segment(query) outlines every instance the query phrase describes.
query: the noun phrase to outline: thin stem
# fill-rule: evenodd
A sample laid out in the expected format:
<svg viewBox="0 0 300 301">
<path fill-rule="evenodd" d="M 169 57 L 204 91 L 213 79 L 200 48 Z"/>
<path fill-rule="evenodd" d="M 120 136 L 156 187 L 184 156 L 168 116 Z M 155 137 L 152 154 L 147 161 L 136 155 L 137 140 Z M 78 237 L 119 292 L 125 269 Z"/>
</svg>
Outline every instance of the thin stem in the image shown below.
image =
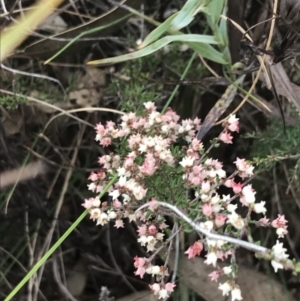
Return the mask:
<svg viewBox="0 0 300 301">
<path fill-rule="evenodd" d="M 207 238 L 212 239 L 225 241 L 242 247 L 248 249 L 252 251 L 263 253 L 268 253 L 268 249 L 262 246 L 261 246 L 238 239 L 210 232 L 201 227 L 199 224 L 194 222 L 179 209 L 177 207 L 167 203 L 157 201 L 157 204 L 163 207 L 166 207 L 170 209 L 174 212 L 186 222 L 193 227 L 195 231 L 199 232 L 205 235 Z M 136 213 L 141 210 L 152 205 L 147 203 L 143 205 L 136 210 Z"/>
</svg>

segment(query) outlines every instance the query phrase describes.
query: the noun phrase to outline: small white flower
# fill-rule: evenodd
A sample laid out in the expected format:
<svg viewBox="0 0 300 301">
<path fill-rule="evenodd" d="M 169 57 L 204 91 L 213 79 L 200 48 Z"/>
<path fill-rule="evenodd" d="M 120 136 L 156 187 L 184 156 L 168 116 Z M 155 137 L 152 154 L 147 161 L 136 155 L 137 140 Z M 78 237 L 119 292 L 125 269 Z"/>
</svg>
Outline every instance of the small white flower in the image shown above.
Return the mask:
<svg viewBox="0 0 300 301">
<path fill-rule="evenodd" d="M 220 179 L 221 178 L 226 178 L 226 174 L 225 170 L 221 169 L 217 169 L 219 170 L 216 170 L 216 172 Z"/>
<path fill-rule="evenodd" d="M 244 221 L 241 216 L 237 214 L 234 211 L 233 213 L 228 215 L 228 218 L 227 223 L 228 223 L 232 224 L 235 228 L 239 230 L 240 229 L 244 228 L 245 224 Z"/>
<path fill-rule="evenodd" d="M 223 267 L 224 274 L 228 275 L 228 274 L 232 273 L 232 267 L 230 266 L 226 267 Z"/>
<path fill-rule="evenodd" d="M 136 221 L 136 215 L 135 214 L 131 214 L 127 217 L 129 218 L 129 222 Z"/>
<path fill-rule="evenodd" d="M 150 245 L 150 242 L 147 246 L 147 252 L 153 252 L 155 249 L 155 243 L 151 243 Z"/>
<path fill-rule="evenodd" d="M 145 246 L 147 243 L 147 236 L 143 235 L 139 238 L 138 237 L 138 242 L 142 245 L 140 246 Z"/>
<path fill-rule="evenodd" d="M 262 201 L 259 203 L 254 204 L 254 207 L 253 208 L 255 212 L 259 214 L 260 213 L 264 214 L 264 216 L 267 210 L 265 207 L 266 202 L 264 201 Z"/>
<path fill-rule="evenodd" d="M 109 211 L 108 214 L 109 219 L 115 219 L 117 215 L 115 211 Z"/>
<path fill-rule="evenodd" d="M 235 204 L 236 205 L 230 204 L 228 204 L 227 207 L 227 211 L 232 212 L 230 213 L 235 213 L 236 209 L 237 209 L 237 205 Z"/>
<path fill-rule="evenodd" d="M 93 207 L 99 207 L 101 203 L 100 199 L 98 198 L 100 197 L 98 197 L 94 198 L 94 200 L 92 202 Z"/>
<path fill-rule="evenodd" d="M 208 177 L 215 178 L 216 176 L 216 171 L 214 170 L 210 170 L 208 174 L 210 176 Z"/>
<path fill-rule="evenodd" d="M 204 202 L 209 201 L 210 198 L 209 197 L 207 194 L 201 194 L 201 200 Z"/>
<path fill-rule="evenodd" d="M 217 194 L 215 195 L 211 198 L 211 203 L 214 204 L 218 204 L 220 201 L 220 196 Z"/>
<path fill-rule="evenodd" d="M 225 202 L 229 202 L 230 198 L 231 200 L 231 195 L 229 194 L 227 195 L 222 195 L 222 201 Z"/>
<path fill-rule="evenodd" d="M 208 246 L 213 247 L 215 247 L 217 245 L 217 241 L 214 239 L 208 239 L 207 237 L 206 241 Z"/>
<path fill-rule="evenodd" d="M 168 133 L 169 129 L 169 125 L 165 124 L 161 127 L 161 131 L 164 133 Z"/>
<path fill-rule="evenodd" d="M 124 176 L 125 176 L 126 172 L 125 168 L 124 167 L 120 167 L 117 169 L 118 175 L 119 177 Z"/>
<path fill-rule="evenodd" d="M 223 297 L 225 295 L 227 296 L 232 289 L 232 287 L 228 281 L 222 284 L 219 284 L 219 287 L 218 287 L 221 291 L 222 289 L 222 293 Z"/>
<path fill-rule="evenodd" d="M 166 299 L 164 298 L 168 297 L 168 291 L 165 289 L 161 289 L 159 292 L 159 299 Z"/>
<path fill-rule="evenodd" d="M 290 256 L 286 254 L 287 249 L 285 248 L 283 248 L 283 243 L 280 243 L 277 239 L 276 243 L 277 244 L 273 246 L 272 249 L 273 252 L 272 252 L 274 256 L 280 259 L 285 259 L 289 257 Z"/>
<path fill-rule="evenodd" d="M 219 204 L 214 205 L 212 207 L 212 211 L 215 213 L 221 212 L 220 211 L 222 208 L 223 207 Z"/>
<path fill-rule="evenodd" d="M 257 193 L 253 191 L 255 190 L 253 190 L 251 185 L 246 185 L 244 188 L 243 186 L 242 193 L 244 201 L 248 207 L 251 203 L 252 205 L 255 201 L 255 195 Z"/>
<path fill-rule="evenodd" d="M 161 270 L 159 266 L 155 265 L 157 266 L 152 266 L 146 270 L 147 274 L 151 274 L 153 276 L 161 274 Z"/>
<path fill-rule="evenodd" d="M 148 236 L 147 239 L 147 243 L 150 244 L 156 243 L 156 238 L 153 236 Z"/>
<path fill-rule="evenodd" d="M 120 194 L 119 190 L 115 189 L 117 190 L 113 190 L 113 191 L 109 193 L 109 197 L 110 195 L 114 201 L 115 200 L 120 196 Z"/>
<path fill-rule="evenodd" d="M 189 157 L 184 157 L 181 162 L 178 163 L 184 168 L 193 166 L 193 161 L 194 163 L 195 158 L 188 156 Z"/>
<path fill-rule="evenodd" d="M 133 194 L 137 201 L 138 200 L 142 200 L 145 195 L 144 193 L 144 189 L 140 186 L 137 187 L 133 190 Z"/>
<path fill-rule="evenodd" d="M 113 225 L 117 228 L 124 228 L 124 223 L 122 219 L 118 219 L 115 221 L 115 225 Z"/>
<path fill-rule="evenodd" d="M 140 153 L 144 153 L 147 152 L 147 146 L 144 144 L 140 143 L 139 148 L 140 149 L 138 149 Z"/>
<path fill-rule="evenodd" d="M 156 239 L 159 240 L 163 240 L 163 238 L 164 234 L 160 232 L 156 234 Z"/>
<path fill-rule="evenodd" d="M 95 208 L 91 209 L 90 213 L 91 219 L 96 220 L 94 219 L 98 219 L 101 213 L 101 210 L 98 208 Z"/>
<path fill-rule="evenodd" d="M 279 269 L 283 269 L 283 265 L 280 263 L 274 260 L 273 261 L 272 259 L 271 264 L 273 267 L 276 274 L 278 270 Z"/>
<path fill-rule="evenodd" d="M 94 183 L 90 183 L 88 186 L 88 190 L 90 190 L 94 192 L 96 188 L 96 184 Z"/>
<path fill-rule="evenodd" d="M 208 221 L 200 223 L 200 227 L 208 231 L 211 231 L 213 228 L 213 221 Z"/>
<path fill-rule="evenodd" d="M 235 117 L 237 116 L 233 115 L 230 115 L 230 116 L 227 121 L 228 121 L 229 124 L 232 124 L 238 121 L 240 119 Z"/>
<path fill-rule="evenodd" d="M 104 225 L 108 223 L 109 219 L 108 215 L 106 213 L 102 212 L 98 218 L 97 221 L 96 225 L 100 225 L 99 224 L 103 226 Z"/>
<path fill-rule="evenodd" d="M 218 258 L 217 259 L 217 254 L 215 252 L 211 252 L 207 254 L 206 257 L 207 259 L 203 262 L 208 265 L 212 264 L 215 268 L 217 260 Z"/>
<path fill-rule="evenodd" d="M 277 234 L 279 238 L 284 238 L 284 236 L 288 233 L 287 229 L 283 228 L 277 228 L 276 230 L 276 234 Z"/>
<path fill-rule="evenodd" d="M 124 175 L 120 176 L 118 183 L 120 187 L 124 187 L 126 184 L 126 180 L 127 182 L 126 177 L 127 176 L 122 176 Z"/>
<path fill-rule="evenodd" d="M 243 299 L 241 295 L 241 291 L 238 287 L 234 287 L 236 288 L 233 288 L 231 292 L 232 300 L 233 301 L 237 300 L 241 300 Z"/>
<path fill-rule="evenodd" d="M 277 239 L 276 246 L 275 244 L 272 248 L 272 255 L 274 256 L 274 260 L 271 261 L 271 263 L 276 273 L 278 270 L 279 269 L 283 269 L 283 265 L 278 261 L 283 260 L 284 260 L 288 258 L 289 256 L 290 255 L 286 254 L 287 249 L 285 248 L 283 248 L 283 243 L 280 243 Z"/>
</svg>

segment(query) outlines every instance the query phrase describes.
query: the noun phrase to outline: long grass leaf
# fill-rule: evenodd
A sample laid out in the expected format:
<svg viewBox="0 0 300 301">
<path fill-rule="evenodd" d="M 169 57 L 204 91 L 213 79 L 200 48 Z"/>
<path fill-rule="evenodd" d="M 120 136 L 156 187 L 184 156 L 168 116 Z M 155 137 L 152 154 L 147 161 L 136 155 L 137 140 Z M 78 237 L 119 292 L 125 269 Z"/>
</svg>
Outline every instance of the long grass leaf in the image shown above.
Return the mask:
<svg viewBox="0 0 300 301">
<path fill-rule="evenodd" d="M 198 44 L 203 43 L 203 45 L 210 44 L 218 44 L 213 36 L 206 35 L 190 34 L 184 34 L 186 35 L 181 35 L 167 36 L 148 46 L 143 49 L 128 54 L 122 55 L 116 57 L 97 60 L 91 61 L 86 64 L 91 65 L 96 65 L 111 64 L 118 63 L 139 58 L 146 56 L 155 52 L 172 42 L 193 42 Z"/>
<path fill-rule="evenodd" d="M 174 29 L 179 30 L 185 27 L 190 24 L 193 20 L 195 16 L 199 11 L 204 9 L 205 7 L 205 1 L 193 0 L 188 0 L 182 8 L 178 13 L 176 17 L 171 24 L 171 27 Z"/>
<path fill-rule="evenodd" d="M 170 29 L 170 26 L 172 22 L 177 15 L 177 13 L 172 15 L 161 24 L 155 29 L 151 32 L 149 34 L 144 40 L 141 45 L 139 45 L 138 49 L 141 49 L 156 41 L 159 38 L 167 31 Z"/>
</svg>

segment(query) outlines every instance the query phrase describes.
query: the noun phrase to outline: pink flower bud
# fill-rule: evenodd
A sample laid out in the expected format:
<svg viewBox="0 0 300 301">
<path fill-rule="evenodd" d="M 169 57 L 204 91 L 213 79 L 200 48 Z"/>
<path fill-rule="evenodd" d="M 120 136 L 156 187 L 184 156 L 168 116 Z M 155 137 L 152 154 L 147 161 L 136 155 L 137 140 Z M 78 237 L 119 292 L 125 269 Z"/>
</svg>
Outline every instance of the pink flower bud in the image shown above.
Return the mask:
<svg viewBox="0 0 300 301">
<path fill-rule="evenodd" d="M 150 225 L 148 228 L 148 234 L 152 236 L 155 236 L 157 233 L 158 232 L 156 227 L 154 225 Z"/>
<path fill-rule="evenodd" d="M 215 221 L 214 221 L 217 228 L 222 227 L 224 225 L 227 218 L 225 215 L 221 214 L 215 214 Z"/>
<path fill-rule="evenodd" d="M 208 203 L 201 206 L 201 207 L 203 211 L 203 214 L 206 216 L 210 216 L 212 213 L 212 207 L 210 203 Z"/>
<path fill-rule="evenodd" d="M 203 181 L 201 187 L 203 193 L 207 194 L 210 190 L 211 186 L 209 181 Z"/>
</svg>

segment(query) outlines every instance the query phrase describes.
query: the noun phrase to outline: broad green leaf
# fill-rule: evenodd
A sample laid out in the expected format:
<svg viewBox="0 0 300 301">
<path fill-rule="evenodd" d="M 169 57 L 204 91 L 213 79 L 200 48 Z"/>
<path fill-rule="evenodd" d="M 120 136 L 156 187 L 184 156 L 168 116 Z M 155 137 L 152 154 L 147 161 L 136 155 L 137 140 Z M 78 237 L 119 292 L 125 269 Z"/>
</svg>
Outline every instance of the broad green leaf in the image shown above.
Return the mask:
<svg viewBox="0 0 300 301">
<path fill-rule="evenodd" d="M 208 5 L 208 9 L 212 18 L 212 22 L 215 24 L 217 23 L 220 17 L 221 13 L 223 10 L 224 4 L 224 0 L 211 0 L 209 4 Z"/>
<path fill-rule="evenodd" d="M 170 27 L 170 26 L 172 22 L 177 15 L 179 13 L 176 13 L 172 15 L 149 34 L 144 40 L 141 45 L 139 45 L 138 49 L 141 49 L 154 42 L 162 35 L 171 28 Z"/>
<path fill-rule="evenodd" d="M 197 13 L 205 8 L 205 5 L 206 1 L 200 0 L 188 0 L 182 8 L 178 13 L 176 17 L 171 24 L 172 29 L 180 30 L 180 29 L 185 27 L 191 23 Z"/>
<path fill-rule="evenodd" d="M 209 46 L 205 44 L 217 44 L 217 43 L 213 36 L 206 35 L 190 34 L 183 34 L 181 35 L 167 36 L 148 46 L 142 49 L 129 54 L 121 55 L 116 57 L 91 61 L 86 64 L 90 65 L 94 65 L 113 64 L 135 59 L 146 56 L 155 52 L 172 42 L 183 42 L 187 43 L 189 42 L 193 42 L 196 44 L 204 43 L 202 45 Z M 207 48 L 203 47 L 203 51 L 207 52 Z M 201 45 L 200 48 L 201 50 Z"/>
</svg>

